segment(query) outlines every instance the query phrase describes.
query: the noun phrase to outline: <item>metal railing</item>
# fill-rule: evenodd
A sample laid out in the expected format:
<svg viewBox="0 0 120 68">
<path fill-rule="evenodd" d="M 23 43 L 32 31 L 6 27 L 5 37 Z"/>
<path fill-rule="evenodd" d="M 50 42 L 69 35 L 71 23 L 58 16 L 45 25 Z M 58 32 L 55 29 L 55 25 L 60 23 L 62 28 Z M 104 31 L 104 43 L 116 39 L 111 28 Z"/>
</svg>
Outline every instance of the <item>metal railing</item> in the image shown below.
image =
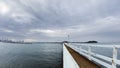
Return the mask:
<svg viewBox="0 0 120 68">
<path fill-rule="evenodd" d="M 120 65 L 120 60 L 117 59 L 117 51 L 119 47 L 120 49 L 120 45 L 100 45 L 86 44 L 80 44 L 76 46 L 74 45 L 67 45 L 69 46 L 76 51 L 87 58 L 92 61 L 94 61 L 103 66 L 109 68 L 117 68 L 117 65 Z M 94 47 L 103 48 L 112 48 L 113 52 L 112 54 L 112 58 L 111 58 L 107 56 L 92 52 L 92 48 Z M 82 46 L 86 46 L 87 48 L 87 50 L 82 48 L 84 47 Z M 109 64 L 110 62 L 112 64 Z M 107 62 L 105 62 L 106 60 Z M 107 63 L 108 61 L 109 63 Z M 78 48 L 78 46 L 79 46 L 79 47 Z M 98 60 L 98 58 L 99 58 L 99 59 Z M 101 59 L 102 59 L 102 60 L 101 61 Z"/>
<path fill-rule="evenodd" d="M 63 68 L 80 68 L 76 62 L 68 51 L 64 44 L 63 45 L 63 59 L 64 65 L 63 63 Z"/>
</svg>

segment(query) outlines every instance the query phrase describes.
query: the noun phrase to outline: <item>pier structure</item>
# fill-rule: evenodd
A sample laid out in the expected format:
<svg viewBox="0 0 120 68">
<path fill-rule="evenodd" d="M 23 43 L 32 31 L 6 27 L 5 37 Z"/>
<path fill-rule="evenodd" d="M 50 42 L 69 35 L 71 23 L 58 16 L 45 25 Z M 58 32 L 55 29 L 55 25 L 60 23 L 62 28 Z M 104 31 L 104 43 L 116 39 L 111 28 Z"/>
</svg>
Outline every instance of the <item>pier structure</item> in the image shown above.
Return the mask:
<svg viewBox="0 0 120 68">
<path fill-rule="evenodd" d="M 87 44 L 83 44 L 73 45 L 66 43 L 64 43 L 63 46 L 63 68 L 118 68 L 118 65 L 120 65 L 120 60 L 117 59 L 117 54 L 118 50 L 120 47 L 120 45 L 103 45 L 105 46 L 101 45 Z M 112 49 L 113 52 L 112 57 L 112 58 L 107 56 L 92 52 L 92 47 L 103 48 L 108 48 Z M 82 47 L 86 46 L 87 48 L 87 50 Z"/>
</svg>

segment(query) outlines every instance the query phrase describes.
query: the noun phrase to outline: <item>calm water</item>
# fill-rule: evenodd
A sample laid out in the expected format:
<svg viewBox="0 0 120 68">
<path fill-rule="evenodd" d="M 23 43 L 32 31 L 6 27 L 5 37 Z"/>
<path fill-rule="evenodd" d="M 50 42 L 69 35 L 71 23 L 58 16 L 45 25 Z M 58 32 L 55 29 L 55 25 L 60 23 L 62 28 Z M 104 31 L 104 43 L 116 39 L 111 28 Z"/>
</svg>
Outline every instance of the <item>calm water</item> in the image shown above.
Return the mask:
<svg viewBox="0 0 120 68">
<path fill-rule="evenodd" d="M 62 45 L 60 44 L 41 44 L 43 43 L 39 44 L 16 44 L 4 43 L 0 43 L 0 68 L 62 68 Z"/>
</svg>

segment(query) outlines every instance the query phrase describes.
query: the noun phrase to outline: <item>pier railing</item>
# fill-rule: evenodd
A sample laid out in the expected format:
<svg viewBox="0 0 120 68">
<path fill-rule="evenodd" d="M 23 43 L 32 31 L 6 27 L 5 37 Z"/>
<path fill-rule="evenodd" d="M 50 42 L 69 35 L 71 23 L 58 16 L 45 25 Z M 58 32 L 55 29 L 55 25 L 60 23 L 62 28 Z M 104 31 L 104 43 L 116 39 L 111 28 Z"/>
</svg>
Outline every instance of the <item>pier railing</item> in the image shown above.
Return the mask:
<svg viewBox="0 0 120 68">
<path fill-rule="evenodd" d="M 70 47 L 85 57 L 88 58 L 89 60 L 96 62 L 101 65 L 108 68 L 117 68 L 117 65 L 120 65 L 120 60 L 117 59 L 117 53 L 119 52 L 117 51 L 120 48 L 120 45 L 93 45 L 93 44 L 80 44 L 76 46 L 75 45 L 67 45 L 70 46 Z M 101 55 L 102 54 L 94 53 L 94 52 L 92 52 L 92 49 L 93 47 L 106 48 L 107 49 L 107 48 L 112 48 L 113 51 L 112 58 L 104 55 Z M 88 48 L 87 50 L 82 47 L 84 46 Z M 107 62 L 109 62 L 108 64 Z M 104 61 L 107 61 L 107 62 Z M 110 64 L 111 63 L 111 64 Z"/>
<path fill-rule="evenodd" d="M 63 62 L 64 60 L 63 68 L 79 68 L 78 64 L 76 62 L 68 51 L 64 44 L 63 45 Z"/>
</svg>

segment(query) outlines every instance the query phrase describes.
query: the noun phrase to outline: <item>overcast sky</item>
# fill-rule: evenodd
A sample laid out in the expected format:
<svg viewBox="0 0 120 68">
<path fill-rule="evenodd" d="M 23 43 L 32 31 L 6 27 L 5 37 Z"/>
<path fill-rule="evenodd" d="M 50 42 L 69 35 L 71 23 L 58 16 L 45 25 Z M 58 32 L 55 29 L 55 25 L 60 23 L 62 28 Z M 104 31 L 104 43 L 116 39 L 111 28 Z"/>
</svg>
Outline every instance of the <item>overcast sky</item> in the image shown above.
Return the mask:
<svg viewBox="0 0 120 68">
<path fill-rule="evenodd" d="M 67 40 L 67 35 L 70 35 L 70 41 L 81 41 L 96 40 L 102 42 L 113 42 L 120 41 L 120 0 L 0 0 L 0 37 L 2 38 L 6 38 L 14 40 L 36 41 L 60 41 Z"/>
</svg>

